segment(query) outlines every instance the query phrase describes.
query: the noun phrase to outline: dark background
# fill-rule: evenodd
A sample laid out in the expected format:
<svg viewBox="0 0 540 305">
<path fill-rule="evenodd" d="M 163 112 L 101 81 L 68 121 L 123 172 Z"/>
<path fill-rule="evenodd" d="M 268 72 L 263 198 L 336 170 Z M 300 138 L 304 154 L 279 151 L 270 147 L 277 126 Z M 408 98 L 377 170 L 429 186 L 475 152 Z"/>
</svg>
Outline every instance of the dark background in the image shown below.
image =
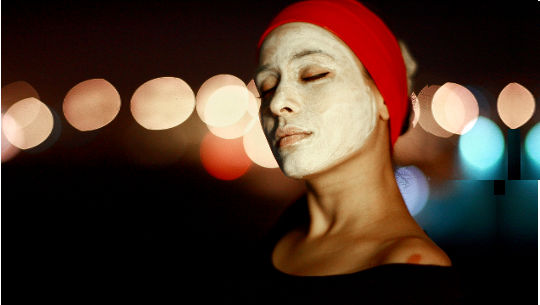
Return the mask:
<svg viewBox="0 0 540 305">
<path fill-rule="evenodd" d="M 280 175 L 275 171 L 252 167 L 250 176 L 229 182 L 217 180 L 206 173 L 199 161 L 195 144 L 186 149 L 182 158 L 173 161 L 140 163 L 141 155 L 159 159 L 161 151 L 148 145 L 148 140 L 157 138 L 159 143 L 174 141 L 174 134 L 190 131 L 192 138 L 202 137 L 195 112 L 185 124 L 167 131 L 148 131 L 135 124 L 129 109 L 129 100 L 136 88 L 150 79 L 165 76 L 181 77 L 196 91 L 205 80 L 216 74 L 227 73 L 249 81 L 255 68 L 255 47 L 259 37 L 272 17 L 291 1 L 86 1 L 4 2 L 2 6 L 2 86 L 21 80 L 28 82 L 39 92 L 41 100 L 55 112 L 57 126 L 50 139 L 38 147 L 21 153 L 2 165 L 2 184 L 3 296 L 21 303 L 31 299 L 76 303 L 101 303 L 107 300 L 137 300 L 143 297 L 171 299 L 178 302 L 192 297 L 217 300 L 224 294 L 243 295 L 245 281 L 256 277 L 255 265 L 260 258 L 254 252 L 255 246 L 283 210 L 302 190 L 296 183 L 282 189 L 290 194 L 281 195 L 278 188 L 269 192 L 249 189 L 250 179 L 264 182 L 264 175 Z M 418 64 L 415 90 L 449 81 L 481 87 L 491 94 L 490 102 L 494 110 L 497 93 L 509 82 L 519 82 L 539 97 L 539 2 L 538 1 L 469 3 L 457 1 L 422 3 L 370 1 L 366 4 L 382 17 L 396 34 L 407 43 Z M 451 241 L 437 241 L 449 254 L 464 280 L 467 296 L 471 304 L 507 301 L 517 304 L 535 304 L 537 296 L 537 232 L 528 232 L 534 237 L 516 240 L 497 238 L 481 243 L 471 243 L 456 237 Z M 105 78 L 117 88 L 123 101 L 118 118 L 100 130 L 82 133 L 70 126 L 62 115 L 62 100 L 71 87 L 90 78 Z"/>
</svg>

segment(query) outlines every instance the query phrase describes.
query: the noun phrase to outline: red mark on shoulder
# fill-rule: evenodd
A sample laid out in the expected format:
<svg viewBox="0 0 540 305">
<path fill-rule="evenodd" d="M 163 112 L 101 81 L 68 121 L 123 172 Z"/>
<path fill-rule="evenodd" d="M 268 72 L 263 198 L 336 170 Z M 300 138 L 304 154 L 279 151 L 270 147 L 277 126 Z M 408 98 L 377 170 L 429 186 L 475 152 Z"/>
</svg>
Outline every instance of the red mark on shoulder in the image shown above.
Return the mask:
<svg viewBox="0 0 540 305">
<path fill-rule="evenodd" d="M 419 254 L 414 254 L 412 255 L 408 258 L 407 263 L 412 264 L 417 264 L 419 263 L 421 259 L 421 255 Z"/>
</svg>

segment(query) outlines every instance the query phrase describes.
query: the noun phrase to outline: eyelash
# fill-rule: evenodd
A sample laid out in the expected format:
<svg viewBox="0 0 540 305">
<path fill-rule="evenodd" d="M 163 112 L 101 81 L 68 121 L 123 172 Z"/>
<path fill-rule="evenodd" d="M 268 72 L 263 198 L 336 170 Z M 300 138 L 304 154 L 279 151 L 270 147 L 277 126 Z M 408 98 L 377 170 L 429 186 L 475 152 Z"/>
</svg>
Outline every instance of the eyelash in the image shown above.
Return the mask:
<svg viewBox="0 0 540 305">
<path fill-rule="evenodd" d="M 323 78 L 330 73 L 328 72 L 323 72 L 325 73 L 321 73 L 307 77 L 302 77 L 301 80 L 307 82 L 317 80 Z"/>
<path fill-rule="evenodd" d="M 309 82 L 314 81 L 325 77 L 331 72 L 323 72 L 325 73 L 321 73 L 307 77 L 302 77 L 301 80 L 305 82 Z M 274 91 L 276 87 L 275 86 L 270 89 L 264 91 L 260 94 L 259 98 L 265 98 L 267 94 L 268 94 Z"/>
</svg>

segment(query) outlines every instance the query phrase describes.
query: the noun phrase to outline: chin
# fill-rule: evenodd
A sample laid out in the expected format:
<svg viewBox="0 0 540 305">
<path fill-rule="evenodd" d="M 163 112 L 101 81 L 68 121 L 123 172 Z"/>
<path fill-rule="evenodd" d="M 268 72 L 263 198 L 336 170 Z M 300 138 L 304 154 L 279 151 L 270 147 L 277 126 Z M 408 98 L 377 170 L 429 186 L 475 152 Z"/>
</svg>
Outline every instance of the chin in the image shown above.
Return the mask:
<svg viewBox="0 0 540 305">
<path fill-rule="evenodd" d="M 287 177 L 297 179 L 303 179 L 307 177 L 321 172 L 331 167 L 331 164 L 317 164 L 304 162 L 296 160 L 285 159 L 279 164 L 282 171 Z"/>
<path fill-rule="evenodd" d="M 297 179 L 301 179 L 306 175 L 306 171 L 298 168 L 297 167 L 286 164 L 280 164 L 280 168 L 284 174 L 286 176 L 290 178 Z"/>
</svg>

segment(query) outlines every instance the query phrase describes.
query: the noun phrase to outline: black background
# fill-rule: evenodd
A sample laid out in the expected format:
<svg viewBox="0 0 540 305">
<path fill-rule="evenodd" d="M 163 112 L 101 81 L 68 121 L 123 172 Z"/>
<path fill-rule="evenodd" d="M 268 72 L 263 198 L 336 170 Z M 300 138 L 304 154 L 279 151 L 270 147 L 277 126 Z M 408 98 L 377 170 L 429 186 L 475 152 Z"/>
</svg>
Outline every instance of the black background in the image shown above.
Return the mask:
<svg viewBox="0 0 540 305">
<path fill-rule="evenodd" d="M 2 86 L 22 79 L 33 85 L 50 108 L 62 115 L 62 99 L 72 86 L 89 78 L 106 78 L 119 90 L 123 103 L 118 118 L 99 131 L 82 133 L 71 127 L 60 114 L 61 131 L 52 145 L 21 153 L 15 159 L 2 164 L 2 195 L 3 296 L 19 303 L 31 300 L 77 303 L 167 298 L 177 303 L 191 298 L 219 300 L 221 294 L 243 295 L 244 281 L 256 277 L 254 246 L 288 203 L 241 189 L 241 183 L 220 181 L 209 176 L 198 162 L 180 162 L 164 165 L 141 166 L 128 158 L 121 140 L 126 135 L 121 131 L 133 121 L 127 102 L 136 88 L 146 81 L 161 76 L 180 76 L 196 91 L 205 80 L 216 74 L 229 73 L 249 82 L 255 67 L 255 48 L 258 38 L 272 17 L 291 1 L 86 1 L 4 2 L 2 6 Z M 495 96 L 508 82 L 519 82 L 539 97 L 539 2 L 538 1 L 469 3 L 456 1 L 420 2 L 367 2 L 367 6 L 383 17 L 395 34 L 407 43 L 419 66 L 415 88 L 449 81 L 484 87 Z M 517 304 L 537 303 L 537 245 L 496 242 L 487 247 L 441 245 L 449 254 L 462 275 L 471 305 L 507 301 Z M 151 133 L 140 129 L 139 134 L 162 136 L 168 131 Z"/>
</svg>

